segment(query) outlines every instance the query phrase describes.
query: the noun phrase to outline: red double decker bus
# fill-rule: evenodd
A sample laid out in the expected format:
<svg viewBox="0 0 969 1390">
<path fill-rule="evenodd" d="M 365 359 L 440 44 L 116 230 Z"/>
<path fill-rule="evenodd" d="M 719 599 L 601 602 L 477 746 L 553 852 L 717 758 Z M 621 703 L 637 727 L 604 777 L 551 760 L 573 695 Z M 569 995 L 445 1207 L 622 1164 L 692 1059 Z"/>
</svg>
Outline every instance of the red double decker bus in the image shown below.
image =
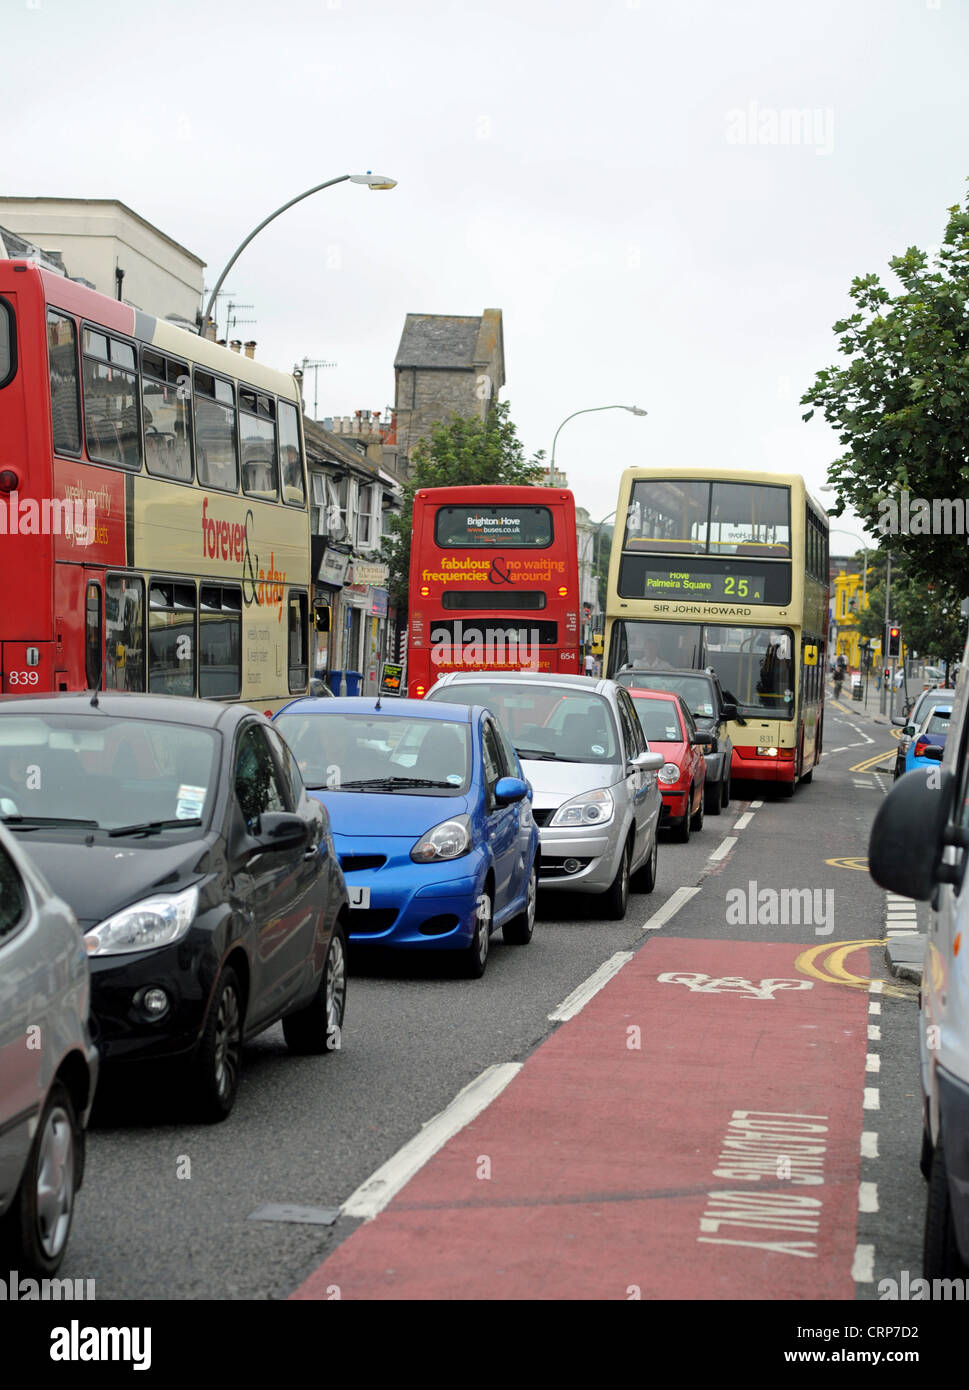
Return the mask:
<svg viewBox="0 0 969 1390">
<path fill-rule="evenodd" d="M 421 699 L 442 673 L 458 670 L 526 670 L 579 673 L 579 589 L 575 507 L 572 493 L 559 488 L 499 485 L 421 489 L 414 498 L 409 593 L 408 694 Z"/>
<path fill-rule="evenodd" d="M 308 689 L 309 533 L 299 395 L 293 378 L 25 261 L 0 261 L 0 693 L 99 687 L 245 701 L 268 708 Z"/>
</svg>

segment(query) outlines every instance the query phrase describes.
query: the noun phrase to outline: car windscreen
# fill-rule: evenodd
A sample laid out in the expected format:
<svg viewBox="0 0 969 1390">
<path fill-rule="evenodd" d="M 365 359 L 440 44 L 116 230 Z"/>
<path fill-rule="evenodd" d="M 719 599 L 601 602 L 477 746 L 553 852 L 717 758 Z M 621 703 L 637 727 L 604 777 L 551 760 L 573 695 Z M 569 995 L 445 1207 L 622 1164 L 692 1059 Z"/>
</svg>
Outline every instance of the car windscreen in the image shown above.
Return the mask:
<svg viewBox="0 0 969 1390">
<path fill-rule="evenodd" d="M 648 742 L 684 742 L 676 708 L 674 702 L 633 696 L 635 708 Z"/>
<path fill-rule="evenodd" d="M 705 677 L 684 675 L 672 675 L 659 671 L 638 672 L 638 683 L 651 689 L 657 689 L 680 695 L 694 716 L 711 717 L 715 716 L 714 695 L 712 682 Z M 628 673 L 621 672 L 618 678 L 622 683 L 628 686 L 635 683 L 629 679 Z"/>
<path fill-rule="evenodd" d="M 92 710 L 90 715 L 0 713 L 0 818 L 15 828 L 19 824 L 76 822 L 110 831 L 122 827 L 160 823 L 164 829 L 179 832 L 181 822 L 207 823 L 215 795 L 219 737 L 211 731 L 178 723 L 109 717 Z"/>
<path fill-rule="evenodd" d="M 377 714 L 335 713 L 325 711 L 283 713 L 274 721 L 293 751 L 308 790 L 398 792 L 433 795 L 457 795 L 466 792 L 470 786 L 471 750 L 469 725 L 447 720 Z"/>
<path fill-rule="evenodd" d="M 943 734 L 948 733 L 951 715 L 951 711 L 940 711 L 936 710 L 930 715 L 925 728 L 925 733 L 929 735 Z"/>
<path fill-rule="evenodd" d="M 608 701 L 600 695 L 563 687 L 521 683 L 476 681 L 449 683 L 429 698 L 450 702 L 484 706 L 496 714 L 508 733 L 520 758 L 600 763 L 613 763 L 619 761 L 618 742 L 614 719 Z"/>
</svg>

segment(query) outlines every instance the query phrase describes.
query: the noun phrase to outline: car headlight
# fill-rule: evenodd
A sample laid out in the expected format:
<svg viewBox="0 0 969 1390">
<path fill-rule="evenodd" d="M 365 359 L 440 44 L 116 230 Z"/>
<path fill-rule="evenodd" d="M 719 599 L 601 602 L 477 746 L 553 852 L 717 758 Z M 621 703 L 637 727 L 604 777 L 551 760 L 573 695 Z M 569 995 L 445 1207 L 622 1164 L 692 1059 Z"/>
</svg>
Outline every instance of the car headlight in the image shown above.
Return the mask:
<svg viewBox="0 0 969 1390">
<path fill-rule="evenodd" d="M 412 849 L 410 857 L 416 862 L 425 863 L 444 861 L 455 859 L 467 853 L 471 847 L 471 830 L 470 821 L 467 815 L 462 814 L 439 824 L 426 832 Z"/>
<path fill-rule="evenodd" d="M 549 823 L 550 827 L 582 828 L 603 825 L 611 821 L 614 811 L 614 802 L 611 793 L 606 789 L 596 789 L 584 793 L 562 804 L 557 810 Z"/>
<path fill-rule="evenodd" d="M 659 781 L 667 785 L 675 784 L 680 778 L 680 768 L 675 764 L 670 762 L 666 762 L 657 774 Z"/>
<path fill-rule="evenodd" d="M 199 896 L 198 888 L 194 886 L 177 895 L 152 897 L 129 907 L 113 915 L 85 934 L 86 949 L 90 956 L 98 956 L 136 952 L 168 945 L 184 936 L 196 915 Z"/>
</svg>

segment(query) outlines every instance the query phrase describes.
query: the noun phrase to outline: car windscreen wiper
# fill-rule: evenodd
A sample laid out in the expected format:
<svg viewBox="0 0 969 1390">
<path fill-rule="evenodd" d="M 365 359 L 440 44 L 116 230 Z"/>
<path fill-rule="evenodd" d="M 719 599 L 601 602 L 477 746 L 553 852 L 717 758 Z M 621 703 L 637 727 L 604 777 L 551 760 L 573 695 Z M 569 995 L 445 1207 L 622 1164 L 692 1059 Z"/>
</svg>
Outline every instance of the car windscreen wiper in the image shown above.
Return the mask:
<svg viewBox="0 0 969 1390">
<path fill-rule="evenodd" d="M 63 817 L 46 817 L 16 814 L 12 815 L 0 816 L 0 820 L 4 824 L 19 829 L 35 829 L 44 826 L 81 826 L 89 828 L 100 828 L 97 821 L 93 820 Z"/>
<path fill-rule="evenodd" d="M 159 833 L 164 829 L 200 826 L 203 821 L 199 818 L 174 818 L 170 819 L 130 825 L 112 829 L 107 832 L 109 837 L 116 837 L 139 834 L 145 835 Z"/>
<path fill-rule="evenodd" d="M 342 782 L 332 790 L 348 789 L 355 790 L 388 788 L 392 790 L 396 788 L 421 788 L 444 789 L 455 792 L 460 790 L 459 786 L 438 780 L 403 776 L 389 776 L 380 778 L 358 779 Z"/>
<path fill-rule="evenodd" d="M 515 750 L 519 757 L 531 760 L 557 760 L 558 755 L 548 750 L 540 749 L 523 748 L 516 746 Z"/>
</svg>

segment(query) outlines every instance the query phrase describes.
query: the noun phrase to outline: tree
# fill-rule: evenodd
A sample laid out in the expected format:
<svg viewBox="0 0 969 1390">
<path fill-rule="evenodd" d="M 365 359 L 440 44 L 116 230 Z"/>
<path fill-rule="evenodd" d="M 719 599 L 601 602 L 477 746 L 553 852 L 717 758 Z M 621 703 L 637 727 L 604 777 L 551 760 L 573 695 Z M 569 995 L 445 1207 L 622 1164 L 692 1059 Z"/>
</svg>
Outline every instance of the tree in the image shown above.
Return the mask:
<svg viewBox="0 0 969 1390">
<path fill-rule="evenodd" d="M 915 508 L 917 500 L 959 503 L 969 494 L 969 198 L 964 209 L 951 206 L 941 249 L 932 258 L 914 246 L 888 262 L 902 289 L 893 297 L 874 273 L 853 279 L 850 293 L 857 310 L 832 326 L 848 364 L 821 369 L 801 402 L 812 407 L 802 418 L 809 421 L 818 409 L 837 430 L 845 452 L 829 466 L 828 478 L 840 493 L 835 515 L 841 515 L 849 503 L 870 529 L 888 538 L 893 556 L 904 556 L 911 581 L 935 582 L 969 594 L 969 546 L 951 544 L 959 510 L 948 507 L 949 531 L 944 530 L 946 512 L 935 511 L 936 530 L 922 530 L 926 512 Z M 910 510 L 910 531 L 904 531 L 904 518 Z"/>
<path fill-rule="evenodd" d="M 543 450 L 528 461 L 510 416 L 509 402 L 497 402 L 486 420 L 453 414 L 448 421 L 433 425 L 430 441 L 421 439 L 411 459 L 412 475 L 404 487 L 402 511 L 390 518 L 382 550 L 383 557 L 390 567 L 389 586 L 391 601 L 402 609 L 407 603 L 414 495 L 419 489 L 461 485 L 532 485 L 541 479 Z"/>
</svg>

